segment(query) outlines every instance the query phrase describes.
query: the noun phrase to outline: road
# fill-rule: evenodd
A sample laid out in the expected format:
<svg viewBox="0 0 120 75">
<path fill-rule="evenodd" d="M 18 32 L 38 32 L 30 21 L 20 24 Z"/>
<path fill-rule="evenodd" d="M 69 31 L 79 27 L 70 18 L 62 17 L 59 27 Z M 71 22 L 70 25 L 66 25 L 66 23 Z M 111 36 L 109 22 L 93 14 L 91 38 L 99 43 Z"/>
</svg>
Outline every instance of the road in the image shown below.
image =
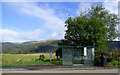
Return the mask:
<svg viewBox="0 0 120 75">
<path fill-rule="evenodd" d="M 118 71 L 119 73 L 118 68 L 112 67 L 101 67 L 87 66 L 63 66 L 49 65 L 37 65 L 35 66 L 7 66 L 1 67 L 2 73 L 118 73 Z"/>
<path fill-rule="evenodd" d="M 112 69 L 106 70 L 108 69 L 104 69 L 100 70 L 36 70 L 30 71 L 32 70 L 28 71 L 2 71 L 2 73 L 118 73 L 118 69 Z"/>
</svg>

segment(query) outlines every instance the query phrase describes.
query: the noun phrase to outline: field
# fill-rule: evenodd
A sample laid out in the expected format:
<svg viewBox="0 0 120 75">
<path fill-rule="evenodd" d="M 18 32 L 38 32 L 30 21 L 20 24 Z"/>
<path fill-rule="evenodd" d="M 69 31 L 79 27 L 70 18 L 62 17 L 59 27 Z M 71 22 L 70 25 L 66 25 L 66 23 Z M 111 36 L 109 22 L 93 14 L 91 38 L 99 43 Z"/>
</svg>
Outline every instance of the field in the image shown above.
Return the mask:
<svg viewBox="0 0 120 75">
<path fill-rule="evenodd" d="M 39 53 L 37 54 L 1 54 L 2 58 L 1 65 L 4 66 L 9 66 L 22 65 L 60 65 L 61 64 L 61 60 L 57 60 L 54 52 L 54 55 L 53 53 L 51 58 L 52 60 L 50 63 L 50 58 L 49 53 Z M 38 60 L 40 55 L 44 55 L 45 57 L 45 59 L 43 60 Z"/>
</svg>

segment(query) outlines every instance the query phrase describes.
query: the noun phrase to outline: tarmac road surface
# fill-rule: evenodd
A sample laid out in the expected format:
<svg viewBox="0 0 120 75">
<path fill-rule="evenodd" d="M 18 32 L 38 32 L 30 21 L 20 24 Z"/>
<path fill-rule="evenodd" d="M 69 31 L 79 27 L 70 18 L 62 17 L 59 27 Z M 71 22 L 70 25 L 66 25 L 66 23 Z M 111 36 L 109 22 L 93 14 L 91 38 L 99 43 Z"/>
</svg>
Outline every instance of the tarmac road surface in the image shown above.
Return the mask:
<svg viewBox="0 0 120 75">
<path fill-rule="evenodd" d="M 98 70 L 36 70 L 30 71 L 32 70 L 28 71 L 2 71 L 2 73 L 118 73 L 118 69 L 108 69 L 110 70 L 106 69 L 102 69 Z"/>
<path fill-rule="evenodd" d="M 118 73 L 118 71 L 119 73 L 118 68 L 114 67 L 102 67 L 88 66 L 63 66 L 49 65 L 35 65 L 37 66 L 33 65 L 35 66 L 4 66 L 0 67 L 3 74 L 4 73 Z"/>
</svg>

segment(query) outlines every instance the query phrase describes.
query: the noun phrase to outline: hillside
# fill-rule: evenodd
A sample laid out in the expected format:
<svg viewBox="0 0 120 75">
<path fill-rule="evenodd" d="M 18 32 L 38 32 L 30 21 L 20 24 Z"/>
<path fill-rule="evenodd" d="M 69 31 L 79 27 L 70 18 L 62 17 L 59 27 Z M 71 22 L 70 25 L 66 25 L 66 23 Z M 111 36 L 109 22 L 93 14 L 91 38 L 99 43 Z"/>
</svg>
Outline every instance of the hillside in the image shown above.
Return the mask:
<svg viewBox="0 0 120 75">
<path fill-rule="evenodd" d="M 109 41 L 109 47 L 108 48 L 110 52 L 113 52 L 117 50 L 120 50 L 120 41 Z"/>
<path fill-rule="evenodd" d="M 56 51 L 58 47 L 58 43 L 60 43 L 60 40 L 48 40 L 46 41 L 35 41 L 23 42 L 19 42 L 15 43 L 7 42 L 2 43 L 2 52 L 36 52 L 34 53 L 43 52 L 41 53 L 45 52 L 43 53 L 48 52 L 52 52 L 50 51 L 55 52 Z M 110 52 L 115 51 L 117 50 L 115 49 L 120 50 L 120 41 L 109 41 L 109 43 L 110 43 L 108 48 Z"/>
<path fill-rule="evenodd" d="M 12 43 L 8 42 L 2 43 L 2 52 L 51 52 L 49 51 L 55 52 L 58 47 L 58 42 L 59 44 L 60 40 L 50 40 L 46 41 L 36 41 L 22 42 Z"/>
</svg>

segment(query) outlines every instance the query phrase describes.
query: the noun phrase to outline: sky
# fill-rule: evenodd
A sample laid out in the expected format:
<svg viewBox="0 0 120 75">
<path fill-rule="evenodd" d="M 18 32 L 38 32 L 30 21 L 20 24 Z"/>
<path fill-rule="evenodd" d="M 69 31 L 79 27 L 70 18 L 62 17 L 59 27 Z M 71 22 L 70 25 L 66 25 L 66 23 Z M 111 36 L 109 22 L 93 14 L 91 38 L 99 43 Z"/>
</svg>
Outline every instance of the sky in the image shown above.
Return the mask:
<svg viewBox="0 0 120 75">
<path fill-rule="evenodd" d="M 90 8 L 91 5 L 101 4 L 112 13 L 118 14 L 118 1 L 112 1 L 114 2 L 107 0 L 99 2 L 68 2 L 37 2 L 29 2 L 25 0 L 25 2 L 20 2 L 18 1 L 16 2 L 13 0 L 13 2 L 10 2 L 6 0 L 2 2 L 2 12 L 1 10 L 2 16 L 2 21 L 0 31 L 0 41 L 5 42 L 15 42 L 32 41 L 50 40 L 57 40 L 64 39 L 65 32 L 66 28 L 64 27 L 65 25 L 65 20 L 67 20 L 69 16 L 75 17 L 79 15 L 81 11 L 85 11 L 85 9 Z"/>
</svg>

